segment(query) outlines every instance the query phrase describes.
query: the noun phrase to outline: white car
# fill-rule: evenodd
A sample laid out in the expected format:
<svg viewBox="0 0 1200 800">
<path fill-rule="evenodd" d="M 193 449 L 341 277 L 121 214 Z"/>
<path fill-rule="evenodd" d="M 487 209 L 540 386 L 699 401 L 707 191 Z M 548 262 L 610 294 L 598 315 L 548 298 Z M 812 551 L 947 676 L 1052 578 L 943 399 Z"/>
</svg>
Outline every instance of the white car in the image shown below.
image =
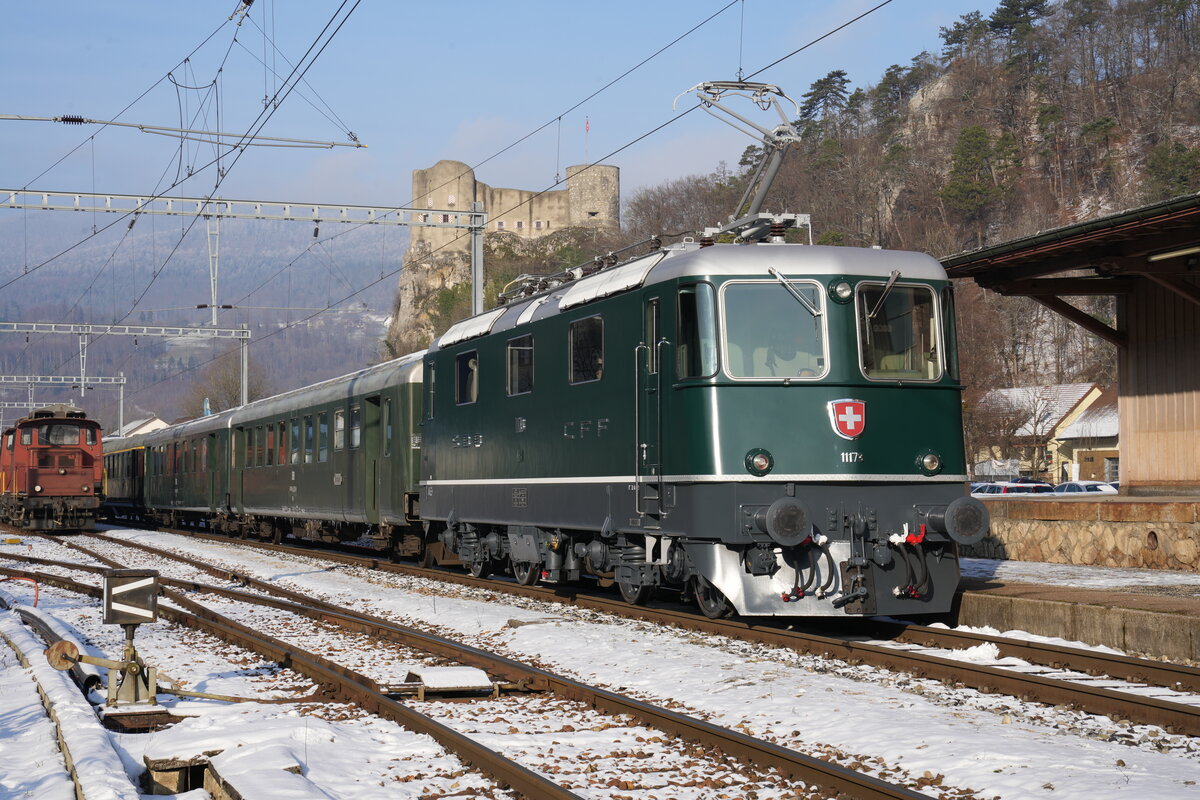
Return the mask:
<svg viewBox="0 0 1200 800">
<path fill-rule="evenodd" d="M 1054 494 L 1076 496 L 1087 494 L 1117 494 L 1118 492 L 1110 483 L 1092 480 L 1081 480 L 1062 483 L 1054 487 Z"/>
</svg>

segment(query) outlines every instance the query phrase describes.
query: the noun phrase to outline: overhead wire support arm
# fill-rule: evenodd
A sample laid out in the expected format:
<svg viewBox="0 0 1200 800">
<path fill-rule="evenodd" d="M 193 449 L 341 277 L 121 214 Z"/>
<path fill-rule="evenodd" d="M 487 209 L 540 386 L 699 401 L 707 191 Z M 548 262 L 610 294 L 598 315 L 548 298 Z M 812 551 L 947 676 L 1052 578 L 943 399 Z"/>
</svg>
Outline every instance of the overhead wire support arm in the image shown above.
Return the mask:
<svg viewBox="0 0 1200 800">
<path fill-rule="evenodd" d="M 134 128 L 143 132 L 236 148 L 248 146 L 260 146 L 331 149 L 335 147 L 367 148 L 355 136 L 349 142 L 340 142 L 254 135 L 172 127 L 165 126 L 92 119 L 77 115 L 64 115 L 56 117 L 46 117 L 4 114 L 0 114 L 0 120 L 54 122 L 71 125 L 95 124 L 100 125 Z"/>
<path fill-rule="evenodd" d="M 280 220 L 319 223 L 339 223 L 434 227 L 468 229 L 486 226 L 488 217 L 485 212 L 448 209 L 419 209 L 415 208 L 194 197 L 175 197 L 105 193 L 71 192 L 0 188 L 0 207 L 19 209 L 96 212 L 144 215 L 197 216 L 228 219 Z M 90 204 L 86 200 L 99 201 Z"/>
</svg>

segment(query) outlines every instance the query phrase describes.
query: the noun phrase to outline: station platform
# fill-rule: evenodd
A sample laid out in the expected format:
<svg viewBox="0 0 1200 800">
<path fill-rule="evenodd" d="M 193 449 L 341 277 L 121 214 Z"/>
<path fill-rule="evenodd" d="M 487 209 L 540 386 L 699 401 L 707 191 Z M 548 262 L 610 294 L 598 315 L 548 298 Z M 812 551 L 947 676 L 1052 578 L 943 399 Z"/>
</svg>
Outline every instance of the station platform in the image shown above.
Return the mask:
<svg viewBox="0 0 1200 800">
<path fill-rule="evenodd" d="M 955 604 L 958 625 L 1022 631 L 1112 648 L 1131 654 L 1200 663 L 1200 574 L 1190 571 L 1096 567 L 1039 562 L 963 558 L 960 592 Z"/>
</svg>

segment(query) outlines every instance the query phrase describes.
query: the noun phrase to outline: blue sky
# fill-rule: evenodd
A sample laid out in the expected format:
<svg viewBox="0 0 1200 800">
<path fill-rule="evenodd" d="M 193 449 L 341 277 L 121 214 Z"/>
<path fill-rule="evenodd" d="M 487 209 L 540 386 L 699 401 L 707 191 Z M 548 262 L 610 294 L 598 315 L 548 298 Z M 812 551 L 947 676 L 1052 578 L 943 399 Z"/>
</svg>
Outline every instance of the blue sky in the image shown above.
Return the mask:
<svg viewBox="0 0 1200 800">
<path fill-rule="evenodd" d="M 550 120 L 726 5 L 729 0 L 609 0 L 605 2 L 484 2 L 428 3 L 364 0 L 308 73 L 299 90 L 316 102 L 318 95 L 369 149 L 299 150 L 251 148 L 230 172 L 219 193 L 230 198 L 400 205 L 410 201 L 411 171 L 447 157 L 475 164 Z M 176 64 L 229 17 L 237 2 L 148 2 L 40 0 L 8 11 L 0 35 L 7 67 L 0 74 L 0 113 L 39 116 L 70 114 L 110 120 L 173 68 L 180 83 L 207 84 L 229 49 L 220 80 L 223 130 L 241 132 L 252 122 L 275 81 L 263 68 L 264 28 L 286 58 L 298 60 L 338 6 L 333 2 L 257 0 L 240 29 L 228 24 L 182 68 Z M 566 166 L 597 159 L 671 118 L 674 97 L 699 81 L 732 79 L 741 66 L 748 75 L 876 4 L 877 0 L 740 0 L 686 38 L 557 123 L 477 169 L 478 178 L 495 186 L 546 189 Z M 176 175 L 175 141 L 125 128 L 109 128 L 88 139 L 96 128 L 0 120 L 0 187 L 147 193 Z M 892 62 L 905 64 L 922 49 L 939 50 L 938 28 L 975 9 L 988 14 L 995 5 L 961 0 L 895 0 L 874 14 L 755 78 L 782 86 L 797 101 L 811 83 L 833 69 L 845 69 L 856 86 L 872 84 Z M 714 169 L 721 159 L 734 163 L 750 139 L 704 114 L 692 114 L 615 156 L 626 196 L 637 187 Z M 262 133 L 283 137 L 344 140 L 344 130 L 295 93 L 280 108 Z M 119 117 L 122 121 L 178 126 L 181 102 L 194 112 L 200 95 L 163 81 Z M 214 185 L 211 171 L 190 180 L 181 193 L 202 196 Z M 216 126 L 211 108 L 198 127 Z M 42 176 L 43 171 L 83 142 L 78 150 Z M 283 58 L 274 54 L 275 69 L 286 74 Z M 206 161 L 203 149 L 190 160 Z"/>
</svg>

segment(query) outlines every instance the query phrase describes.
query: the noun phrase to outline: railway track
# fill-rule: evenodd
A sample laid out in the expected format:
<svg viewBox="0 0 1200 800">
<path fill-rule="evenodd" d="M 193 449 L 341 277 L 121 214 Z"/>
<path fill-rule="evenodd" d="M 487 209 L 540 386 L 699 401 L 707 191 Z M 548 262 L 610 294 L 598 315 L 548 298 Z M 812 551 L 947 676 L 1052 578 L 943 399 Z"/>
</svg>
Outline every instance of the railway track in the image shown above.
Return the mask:
<svg viewBox="0 0 1200 800">
<path fill-rule="evenodd" d="M 245 540 L 188 531 L 171 531 L 214 541 L 235 542 L 256 548 L 319 558 L 358 567 L 442 581 L 545 601 L 557 602 L 625 617 L 790 649 L 796 652 L 901 672 L 987 693 L 1003 694 L 1052 706 L 1060 706 L 1135 724 L 1155 725 L 1170 733 L 1200 736 L 1200 669 L 1183 665 L 949 629 L 875 622 L 868 629 L 870 635 L 887 639 L 880 642 L 787 628 L 775 621 L 713 620 L 684 609 L 633 605 L 577 587 L 523 586 L 439 569 L 394 563 L 380 557 Z M 935 650 L 960 650 L 990 644 L 1001 658 L 1017 658 L 1043 669 L 1028 671 L 960 660 Z"/>
<path fill-rule="evenodd" d="M 579 721 L 565 726 L 572 731 L 596 726 L 590 715 L 600 713 L 619 720 L 634 720 L 663 734 L 685 740 L 679 763 L 703 763 L 708 775 L 730 773 L 729 758 L 751 766 L 772 786 L 778 786 L 781 774 L 827 793 L 859 798 L 915 798 L 924 796 L 914 791 L 753 737 L 467 646 L 343 608 L 239 574 L 140 544 L 100 537 L 120 546 L 135 548 L 159 558 L 169 558 L 224 580 L 241 583 L 248 591 L 165 577 L 160 580 L 168 597 L 186 610 L 174 621 L 195 626 L 203 625 L 221 637 L 299 670 L 317 682 L 334 687 L 335 694 L 412 729 L 427 732 L 452 751 L 499 781 L 531 797 L 575 797 L 522 765 L 506 766 L 503 756 L 476 743 L 462 752 L 456 726 L 424 716 L 386 696 L 378 681 L 227 618 L 181 592 L 202 593 L 230 601 L 253 604 L 342 629 L 484 669 L 522 690 L 550 692 L 558 702 L 574 704 Z M 18 556 L 14 560 L 93 573 L 104 568 Z M 62 539 L 54 539 L 114 568 L 124 564 L 93 550 Z M 68 580 L 43 573 L 28 573 L 48 583 Z M 506 716 L 489 705 L 482 716 Z M 627 749 L 635 755 L 640 750 L 631 743 Z M 511 698 L 489 701 L 493 704 L 511 702 Z M 10 575 L 18 570 L 2 569 Z"/>
</svg>

